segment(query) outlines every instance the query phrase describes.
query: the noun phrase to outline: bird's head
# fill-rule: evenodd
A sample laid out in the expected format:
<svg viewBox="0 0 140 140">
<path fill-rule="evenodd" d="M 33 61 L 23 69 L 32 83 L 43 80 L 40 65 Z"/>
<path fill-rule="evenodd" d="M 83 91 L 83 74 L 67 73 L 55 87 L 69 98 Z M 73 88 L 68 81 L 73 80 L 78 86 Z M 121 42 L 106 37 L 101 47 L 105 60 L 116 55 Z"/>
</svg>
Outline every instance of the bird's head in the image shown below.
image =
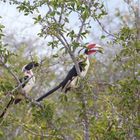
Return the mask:
<svg viewBox="0 0 140 140">
<path fill-rule="evenodd" d="M 85 54 L 90 55 L 91 54 L 95 54 L 96 52 L 103 53 L 103 49 L 100 45 L 96 44 L 95 44 L 91 43 L 93 44 L 88 44 L 86 50 L 85 49 Z"/>
<path fill-rule="evenodd" d="M 30 72 L 34 67 L 40 66 L 38 65 L 40 64 L 34 61 L 33 62 L 29 62 L 31 63 L 25 65 L 24 67 L 23 65 L 22 72 L 28 72 L 26 73 Z"/>
</svg>

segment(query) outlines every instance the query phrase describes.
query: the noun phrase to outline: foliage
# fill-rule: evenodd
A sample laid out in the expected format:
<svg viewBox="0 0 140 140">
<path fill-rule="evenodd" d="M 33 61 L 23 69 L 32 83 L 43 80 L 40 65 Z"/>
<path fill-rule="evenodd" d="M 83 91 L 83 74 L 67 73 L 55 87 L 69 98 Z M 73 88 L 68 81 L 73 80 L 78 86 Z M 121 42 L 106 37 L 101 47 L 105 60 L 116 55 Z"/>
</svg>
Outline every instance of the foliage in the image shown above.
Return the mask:
<svg viewBox="0 0 140 140">
<path fill-rule="evenodd" d="M 107 57 L 104 57 L 104 62 L 97 60 L 96 61 L 91 58 L 91 64 L 87 77 L 81 80 L 77 88 L 72 90 L 67 94 L 61 93 L 61 91 L 57 91 L 52 95 L 43 101 L 43 109 L 33 105 L 28 101 L 24 101 L 17 105 L 12 105 L 5 117 L 0 123 L 0 137 L 2 140 L 7 139 L 36 139 L 34 140 L 43 139 L 53 140 L 70 139 L 74 139 L 79 140 L 83 139 L 88 140 L 138 140 L 140 136 L 139 125 L 139 113 L 140 83 L 140 57 L 139 53 L 140 47 L 140 42 L 138 36 L 138 27 L 134 25 L 130 26 L 125 21 L 114 35 L 112 39 L 109 44 L 120 46 L 121 49 L 117 52 L 114 47 L 112 50 L 116 51 L 116 55 L 107 54 Z M 31 15 L 37 14 L 34 18 L 34 24 L 41 24 L 41 30 L 38 36 L 48 38 L 48 46 L 50 46 L 57 52 L 48 58 L 44 56 L 44 61 L 40 69 L 35 71 L 36 79 L 36 86 L 32 91 L 30 95 L 33 99 L 41 95 L 52 87 L 57 85 L 63 78 L 71 63 L 66 55 L 70 51 L 73 54 L 78 47 L 86 47 L 79 41 L 86 39 L 91 31 L 91 21 L 101 18 L 107 14 L 102 1 L 92 0 L 87 1 L 79 0 L 70 1 L 66 0 L 44 0 L 22 1 L 12 0 L 10 1 L 17 5 L 18 10 L 26 15 L 33 14 Z M 19 76 L 21 76 L 21 67 L 26 63 L 32 59 L 36 59 L 36 55 L 27 58 L 26 50 L 31 48 L 21 44 L 13 56 L 7 50 L 1 42 L 0 53 L 4 64 L 9 64 L 11 70 Z M 13 78 L 10 74 L 8 70 L 1 65 L 0 76 L 0 103 L 1 101 L 0 109 L 2 110 L 5 105 L 8 101 L 9 97 L 6 93 L 14 88 L 16 81 L 13 82 Z M 70 28 L 70 25 L 74 22 L 71 15 L 75 15 L 78 25 L 76 28 Z M 3 29 L 4 25 L 0 25 L 0 38 L 2 43 Z M 40 8 L 45 8 L 46 13 L 41 15 Z M 121 12 L 120 12 L 118 16 L 120 22 L 123 22 Z M 108 32 L 102 27 L 102 31 L 106 31 L 109 36 L 113 35 Z M 103 34 L 101 38 L 105 40 L 108 37 Z M 128 8 L 132 8 L 129 4 Z M 98 22 L 100 26 L 102 24 Z M 62 54 L 66 56 L 64 58 Z"/>
<path fill-rule="evenodd" d="M 106 14 L 103 3 L 102 3 L 98 1 L 89 1 L 86 3 L 80 0 L 73 1 L 61 0 L 57 1 L 55 0 L 51 1 L 47 0 L 46 1 L 42 0 L 40 1 L 34 0 L 33 2 L 27 1 L 25 1 L 18 5 L 17 9 L 19 9 L 19 11 L 23 11 L 26 15 L 38 12 L 36 13 L 38 14 L 35 18 L 34 16 L 35 24 L 41 24 L 42 28 L 40 33 L 38 35 L 41 37 L 46 37 L 50 36 L 54 39 L 47 44 L 49 45 L 54 48 L 54 47 L 58 47 L 58 43 L 60 43 L 65 49 L 69 47 L 73 50 L 75 50 L 80 44 L 78 43 L 80 38 L 81 39 L 82 39 L 86 38 L 89 33 L 91 27 L 90 25 L 90 21 L 89 19 L 96 17 L 96 18 L 100 18 Z M 75 13 L 77 20 L 81 26 L 80 30 L 77 32 L 75 28 L 71 29 L 69 26 L 73 21 L 71 15 L 72 17 Z M 47 10 L 46 14 L 42 15 L 39 10 L 39 8 L 45 6 Z M 69 45 L 67 44 L 69 41 Z"/>
</svg>

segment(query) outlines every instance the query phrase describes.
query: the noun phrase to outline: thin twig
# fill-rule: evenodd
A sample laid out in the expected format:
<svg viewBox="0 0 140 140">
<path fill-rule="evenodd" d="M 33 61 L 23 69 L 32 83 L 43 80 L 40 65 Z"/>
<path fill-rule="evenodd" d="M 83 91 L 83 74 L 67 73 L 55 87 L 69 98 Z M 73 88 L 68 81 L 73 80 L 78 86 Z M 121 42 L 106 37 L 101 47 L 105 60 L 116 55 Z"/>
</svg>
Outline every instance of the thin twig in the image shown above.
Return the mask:
<svg viewBox="0 0 140 140">
<path fill-rule="evenodd" d="M 79 42 L 80 38 L 80 36 L 82 32 L 85 22 L 85 20 L 83 20 L 80 28 L 76 39 L 76 42 Z"/>
<path fill-rule="evenodd" d="M 43 109 L 43 106 L 39 103 L 37 102 L 26 94 L 25 91 L 22 90 L 21 93 L 29 102 L 30 100 L 30 103 L 39 107 L 42 109 Z"/>
<path fill-rule="evenodd" d="M 105 29 L 105 28 L 101 23 L 98 18 L 95 18 L 95 19 L 98 23 L 104 32 L 110 36 L 114 37 L 115 38 L 119 38 Z"/>
<path fill-rule="evenodd" d="M 15 74 L 5 63 L 0 60 L 1 63 L 4 68 L 8 70 L 8 71 L 14 78 L 17 82 L 19 84 L 20 83 L 19 79 Z"/>
<path fill-rule="evenodd" d="M 30 80 L 33 76 L 32 74 L 32 76 L 28 78 L 23 82 L 18 84 L 18 86 L 14 88 L 11 92 L 12 93 L 13 93 L 18 90 L 18 89 L 22 87 L 22 85 L 23 85 Z"/>
<path fill-rule="evenodd" d="M 64 3 L 61 8 L 61 13 L 59 17 L 58 23 L 62 24 L 61 23 L 62 17 L 64 9 Z"/>
<path fill-rule="evenodd" d="M 25 131 L 26 131 L 32 134 L 33 135 L 43 137 L 48 137 L 46 138 L 50 137 L 57 138 L 63 138 L 60 136 L 56 136 L 48 134 L 44 135 L 46 134 L 41 135 L 43 134 L 39 134 L 31 130 L 25 126 L 23 125 Z"/>
<path fill-rule="evenodd" d="M 6 63 L 5 65 L 2 61 L 0 61 L 3 65 L 4 68 L 8 70 L 8 71 L 14 78 L 18 83 L 18 86 L 13 89 L 12 91 L 8 92 L 8 93 L 12 94 L 19 89 L 20 89 L 21 94 L 33 104 L 34 104 L 42 108 L 42 106 L 37 102 L 32 99 L 26 95 L 26 93 L 22 90 L 21 86 L 22 88 L 22 84 L 23 85 L 31 79 L 34 75 L 25 80 L 24 82 L 20 83 L 19 79 L 13 71 L 7 66 L 6 67 Z M 24 92 L 24 93 L 23 94 L 23 92 Z"/>
</svg>

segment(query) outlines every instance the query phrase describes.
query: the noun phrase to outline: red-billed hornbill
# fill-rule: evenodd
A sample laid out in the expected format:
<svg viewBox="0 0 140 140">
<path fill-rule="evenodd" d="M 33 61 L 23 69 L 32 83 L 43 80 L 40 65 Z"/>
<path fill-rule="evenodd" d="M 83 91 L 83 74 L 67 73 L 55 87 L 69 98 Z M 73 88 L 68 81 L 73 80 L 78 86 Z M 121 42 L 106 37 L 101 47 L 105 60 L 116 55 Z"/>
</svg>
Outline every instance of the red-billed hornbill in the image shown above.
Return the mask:
<svg viewBox="0 0 140 140">
<path fill-rule="evenodd" d="M 45 94 L 41 96 L 41 97 L 36 100 L 38 102 L 42 100 L 46 97 L 54 92 L 58 89 L 61 88 L 61 91 L 64 91 L 65 93 L 71 89 L 72 88 L 76 87 L 79 77 L 80 78 L 77 73 L 75 66 L 73 66 L 71 70 L 68 73 L 65 79 L 57 86 Z M 96 44 L 89 44 L 85 50 L 84 54 L 81 61 L 78 62 L 79 68 L 81 73 L 79 74 L 83 77 L 85 77 L 89 68 L 89 64 L 90 65 L 88 56 L 91 54 L 95 54 L 97 52 L 101 52 L 102 54 L 102 49 L 100 45 Z"/>
<path fill-rule="evenodd" d="M 22 72 L 24 73 L 24 77 L 18 80 L 20 81 L 23 93 L 28 94 L 31 90 L 35 84 L 35 77 L 32 71 L 33 68 L 38 66 L 39 64 L 35 62 L 30 62 L 30 63 L 26 65 L 22 68 Z M 24 97 L 23 95 L 19 93 L 19 95 L 18 93 L 15 97 L 11 97 L 11 98 L 4 110 L 0 116 L 0 118 L 3 117 L 6 112 L 8 108 L 11 104 L 16 104 L 20 102 Z"/>
</svg>

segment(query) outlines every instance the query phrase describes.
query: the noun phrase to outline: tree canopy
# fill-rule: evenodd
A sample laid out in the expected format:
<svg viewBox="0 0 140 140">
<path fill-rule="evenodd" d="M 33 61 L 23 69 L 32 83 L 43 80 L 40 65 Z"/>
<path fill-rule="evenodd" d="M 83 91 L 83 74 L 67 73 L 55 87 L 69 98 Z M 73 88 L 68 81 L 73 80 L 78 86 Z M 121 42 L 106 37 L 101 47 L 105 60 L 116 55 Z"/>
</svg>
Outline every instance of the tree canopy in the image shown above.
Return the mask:
<svg viewBox="0 0 140 140">
<path fill-rule="evenodd" d="M 44 45 L 47 52 L 44 56 L 42 44 L 38 43 L 36 38 L 30 37 L 28 41 L 23 40 L 18 43 L 18 38 L 14 38 L 14 44 L 4 29 L 6 25 L 0 24 L 0 111 L 1 113 L 11 97 L 21 94 L 20 87 L 16 88 L 19 84 L 19 80 L 23 75 L 21 70 L 24 65 L 32 61 L 38 61 L 41 66 L 33 71 L 36 78 L 36 83 L 30 94 L 26 96 L 22 102 L 16 105 L 12 104 L 3 118 L 0 118 L 0 140 L 25 140 L 23 139 L 35 140 L 45 139 L 50 140 L 100 140 L 138 140 L 140 137 L 139 123 L 140 93 L 140 12 L 140 5 L 139 1 L 121 0 L 128 9 L 120 12 L 119 7 L 111 16 L 103 1 L 97 0 L 21 0 L 12 0 L 6 1 L 2 1 L 10 6 L 15 5 L 18 12 L 23 13 L 33 19 L 35 24 L 40 25 L 40 30 L 38 33 L 38 37 L 48 42 Z M 78 87 L 65 94 L 59 90 L 45 99 L 40 104 L 34 100 L 42 95 L 60 83 L 63 79 L 72 65 L 75 65 L 77 72 L 80 78 L 80 70 L 78 64 L 78 60 L 81 56 L 77 53 L 86 47 L 89 38 L 94 41 L 96 34 L 98 38 L 97 42 L 103 46 L 105 51 L 103 55 L 98 55 L 96 59 L 95 56 L 91 57 L 90 68 L 86 77 L 80 80 Z M 94 32 L 93 28 L 97 28 L 96 26 L 100 27 L 101 34 L 99 36 Z M 108 25 L 113 22 L 113 18 L 115 21 L 114 27 Z M 2 16 L 0 20 L 1 21 L 6 17 Z M 37 42 L 36 47 L 32 44 Z M 52 49 L 49 55 L 49 49 Z"/>
</svg>

